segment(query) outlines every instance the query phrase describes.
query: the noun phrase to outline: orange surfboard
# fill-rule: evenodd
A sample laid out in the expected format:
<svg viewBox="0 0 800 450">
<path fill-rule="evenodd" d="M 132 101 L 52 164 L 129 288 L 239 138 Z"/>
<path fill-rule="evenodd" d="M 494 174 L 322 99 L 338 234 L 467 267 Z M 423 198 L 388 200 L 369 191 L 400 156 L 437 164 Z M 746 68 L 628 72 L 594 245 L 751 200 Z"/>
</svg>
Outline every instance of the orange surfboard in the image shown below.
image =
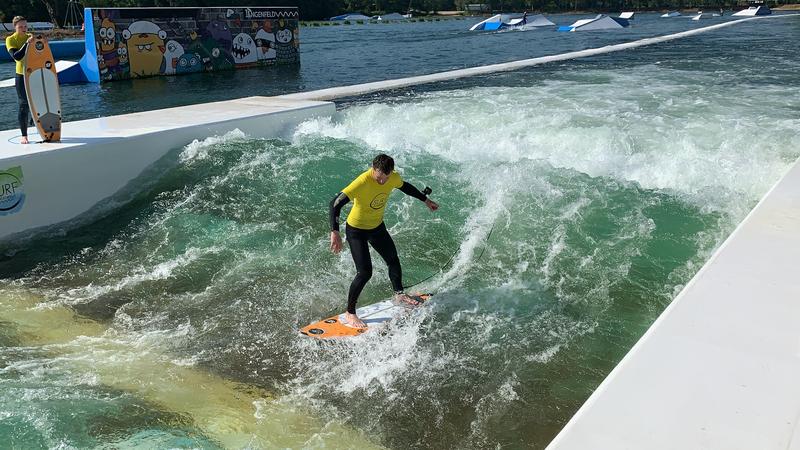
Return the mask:
<svg viewBox="0 0 800 450">
<path fill-rule="evenodd" d="M 356 309 L 356 313 L 365 323 L 368 328 L 356 328 L 349 326 L 342 322 L 344 313 L 321 320 L 310 324 L 300 330 L 301 334 L 320 339 L 331 339 L 352 337 L 375 331 L 385 327 L 391 320 L 408 313 L 413 307 L 397 304 L 391 299 Z M 432 296 L 429 294 L 410 295 L 423 304 Z"/>
<path fill-rule="evenodd" d="M 46 39 L 41 35 L 36 35 L 30 43 L 26 52 L 25 61 L 26 65 L 25 74 L 25 85 L 28 102 L 34 122 L 43 141 L 48 142 L 60 142 L 61 130 L 61 111 L 59 86 L 54 58 Z"/>
</svg>

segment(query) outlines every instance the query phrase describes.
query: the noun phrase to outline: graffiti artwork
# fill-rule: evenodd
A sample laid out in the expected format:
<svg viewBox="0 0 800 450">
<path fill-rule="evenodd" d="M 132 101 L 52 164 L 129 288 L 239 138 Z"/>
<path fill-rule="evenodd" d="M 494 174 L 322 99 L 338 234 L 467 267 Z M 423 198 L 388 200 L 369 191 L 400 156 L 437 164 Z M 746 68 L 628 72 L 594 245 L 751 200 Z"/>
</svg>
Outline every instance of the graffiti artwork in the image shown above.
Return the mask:
<svg viewBox="0 0 800 450">
<path fill-rule="evenodd" d="M 91 13 L 94 43 L 87 35 L 87 50 L 96 49 L 96 54 L 90 61 L 96 60 L 100 81 L 224 70 L 276 64 L 291 64 L 299 62 L 299 12 L 297 8 L 260 7 L 246 8 L 128 8 L 86 9 L 87 19 Z"/>
</svg>

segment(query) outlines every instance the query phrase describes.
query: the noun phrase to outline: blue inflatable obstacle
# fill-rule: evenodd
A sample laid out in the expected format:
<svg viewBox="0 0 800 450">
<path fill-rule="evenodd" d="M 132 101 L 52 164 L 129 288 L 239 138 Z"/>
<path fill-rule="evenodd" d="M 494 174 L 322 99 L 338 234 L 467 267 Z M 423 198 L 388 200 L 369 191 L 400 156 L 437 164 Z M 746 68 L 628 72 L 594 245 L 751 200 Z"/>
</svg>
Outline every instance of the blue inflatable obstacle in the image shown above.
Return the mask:
<svg viewBox="0 0 800 450">
<path fill-rule="evenodd" d="M 538 27 L 552 26 L 556 25 L 541 14 L 527 16 L 527 14 L 497 14 L 482 21 L 470 27 L 470 31 L 494 31 L 504 29 L 512 29 L 527 30 L 534 29 Z"/>
<path fill-rule="evenodd" d="M 56 68 L 59 84 L 70 84 L 85 83 L 89 81 L 80 63 L 73 61 L 60 60 L 56 62 Z"/>
<path fill-rule="evenodd" d="M 69 40 L 56 40 L 48 42 L 54 58 L 59 59 L 79 58 L 85 54 L 85 39 L 71 39 Z M 0 61 L 12 61 L 11 56 L 7 50 L 4 42 L 0 42 Z"/>
<path fill-rule="evenodd" d="M 590 19 L 581 19 L 568 26 L 558 26 L 557 31 L 571 32 L 578 31 L 591 31 L 598 30 L 619 29 L 624 28 L 629 26 L 629 21 L 626 19 L 615 17 L 611 17 L 603 14 L 599 14 L 595 17 Z"/>
</svg>

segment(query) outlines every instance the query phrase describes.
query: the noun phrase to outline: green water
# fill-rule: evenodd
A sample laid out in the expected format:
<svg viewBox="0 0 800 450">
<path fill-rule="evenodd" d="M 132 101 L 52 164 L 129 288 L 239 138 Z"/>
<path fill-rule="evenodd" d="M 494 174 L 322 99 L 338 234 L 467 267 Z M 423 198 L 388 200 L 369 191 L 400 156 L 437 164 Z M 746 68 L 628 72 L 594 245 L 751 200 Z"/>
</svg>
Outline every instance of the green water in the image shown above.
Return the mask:
<svg viewBox="0 0 800 450">
<path fill-rule="evenodd" d="M 741 46 L 740 32 L 728 31 L 640 51 L 349 101 L 334 117 L 303 122 L 288 141 L 253 139 L 237 131 L 175 150 L 163 160 L 164 172 L 144 180 L 138 197 L 105 217 L 66 233 L 42 237 L 9 250 L 0 265 L 0 440 L 16 448 L 302 448 L 498 448 L 543 448 L 761 197 L 800 154 L 797 64 L 789 48 L 756 54 Z M 420 187 L 430 186 L 441 209 L 435 213 L 397 191 L 390 199 L 385 221 L 399 248 L 406 284 L 434 275 L 416 289 L 437 293 L 430 305 L 393 325 L 386 333 L 323 346 L 297 333 L 298 327 L 344 309 L 346 291 L 355 271 L 348 251 L 334 256 L 328 248 L 327 206 L 331 198 L 365 168 L 377 152 L 392 153 L 404 178 Z M 362 295 L 361 305 L 379 301 L 391 293 L 384 263 L 377 258 L 375 274 Z M 795 36 L 799 28 L 786 26 L 781 37 Z M 707 57 L 690 61 L 700 48 Z"/>
</svg>

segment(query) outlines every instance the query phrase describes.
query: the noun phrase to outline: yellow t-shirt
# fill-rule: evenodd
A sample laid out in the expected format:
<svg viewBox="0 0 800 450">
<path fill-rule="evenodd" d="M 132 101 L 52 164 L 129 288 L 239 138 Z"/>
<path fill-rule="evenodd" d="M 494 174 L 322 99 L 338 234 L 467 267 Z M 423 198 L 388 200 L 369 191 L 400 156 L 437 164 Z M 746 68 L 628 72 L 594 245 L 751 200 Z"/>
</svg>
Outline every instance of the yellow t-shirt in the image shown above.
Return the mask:
<svg viewBox="0 0 800 450">
<path fill-rule="evenodd" d="M 354 205 L 347 218 L 347 224 L 353 227 L 366 230 L 374 229 L 382 223 L 386 205 L 389 195 L 393 189 L 399 188 L 404 184 L 400 175 L 393 171 L 385 184 L 379 185 L 372 177 L 373 168 L 370 168 L 355 179 L 342 191 L 347 197 L 353 201 Z"/>
<path fill-rule="evenodd" d="M 28 35 L 23 33 L 23 34 L 14 33 L 6 38 L 5 44 L 7 51 L 13 48 L 19 50 L 24 46 L 28 39 Z M 16 61 L 16 74 L 24 74 L 24 68 L 25 64 L 24 59 L 20 61 Z"/>
</svg>

